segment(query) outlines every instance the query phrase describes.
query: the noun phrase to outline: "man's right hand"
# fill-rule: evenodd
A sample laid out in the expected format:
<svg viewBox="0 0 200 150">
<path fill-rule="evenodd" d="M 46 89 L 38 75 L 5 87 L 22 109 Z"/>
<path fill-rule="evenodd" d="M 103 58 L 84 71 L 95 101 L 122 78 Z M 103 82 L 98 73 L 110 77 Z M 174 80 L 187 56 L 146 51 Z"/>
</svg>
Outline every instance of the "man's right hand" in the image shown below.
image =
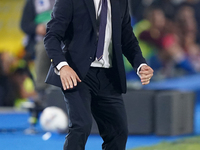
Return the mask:
<svg viewBox="0 0 200 150">
<path fill-rule="evenodd" d="M 80 78 L 78 76 L 74 70 L 68 65 L 63 66 L 60 70 L 60 77 L 62 84 L 64 90 L 70 89 L 74 87 L 75 86 L 77 86 L 77 82 L 81 82 Z"/>
<path fill-rule="evenodd" d="M 39 36 L 40 35 L 44 36 L 46 33 L 46 26 L 43 24 L 38 24 L 36 28 L 36 32 Z"/>
</svg>

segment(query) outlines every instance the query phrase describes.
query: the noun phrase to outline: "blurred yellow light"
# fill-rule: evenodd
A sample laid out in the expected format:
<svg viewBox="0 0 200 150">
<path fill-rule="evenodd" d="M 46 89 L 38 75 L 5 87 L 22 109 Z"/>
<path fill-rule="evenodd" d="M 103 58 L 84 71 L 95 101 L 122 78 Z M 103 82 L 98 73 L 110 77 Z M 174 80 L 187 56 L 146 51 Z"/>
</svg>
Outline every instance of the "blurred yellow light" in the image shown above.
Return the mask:
<svg viewBox="0 0 200 150">
<path fill-rule="evenodd" d="M 24 35 L 20 28 L 20 24 L 21 16 L 24 5 L 25 0 L 0 0 L 0 52 L 5 51 L 12 53 L 15 55 L 20 56 L 23 54 L 23 46 L 22 42 Z"/>
</svg>

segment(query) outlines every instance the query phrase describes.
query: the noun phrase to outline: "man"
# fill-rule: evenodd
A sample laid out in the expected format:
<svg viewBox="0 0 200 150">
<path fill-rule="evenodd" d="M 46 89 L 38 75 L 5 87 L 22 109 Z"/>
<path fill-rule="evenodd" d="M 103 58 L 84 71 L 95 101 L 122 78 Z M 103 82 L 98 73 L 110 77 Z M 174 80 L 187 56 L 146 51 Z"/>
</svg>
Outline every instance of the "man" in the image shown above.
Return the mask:
<svg viewBox="0 0 200 150">
<path fill-rule="evenodd" d="M 29 40 L 28 42 L 29 42 L 26 48 L 27 55 L 33 55 L 35 51 L 35 67 L 36 75 L 35 84 L 35 88 L 38 94 L 38 100 L 42 101 L 45 97 L 45 91 L 48 86 L 44 82 L 45 79 L 50 65 L 50 62 L 45 50 L 43 42 L 44 35 L 46 34 L 46 23 L 51 19 L 50 16 L 55 0 L 27 0 L 24 7 L 22 15 L 21 23 L 21 27 L 24 32 L 27 36 Z M 27 56 L 25 57 L 30 57 L 34 58 L 34 56 Z"/>
<path fill-rule="evenodd" d="M 34 98 L 35 109 L 30 109 L 31 111 L 31 118 L 35 118 L 34 119 L 30 119 L 30 123 L 34 125 L 37 123 L 37 120 L 39 116 L 39 113 L 43 108 L 45 104 L 46 96 L 46 90 L 49 86 L 48 85 L 44 83 L 50 64 L 50 62 L 45 49 L 43 42 L 44 35 L 46 34 L 46 23 L 51 19 L 50 15 L 55 2 L 55 0 L 26 0 L 26 2 L 23 11 L 21 21 L 21 28 L 27 36 L 28 42 L 28 43 L 25 48 L 26 50 L 25 60 L 31 61 L 30 60 L 34 59 L 35 66 L 36 78 L 34 78 L 35 88 L 38 97 Z M 35 132 L 36 131 L 31 129 L 33 128 L 26 130 L 29 134 L 30 130 L 31 132 Z"/>
<path fill-rule="evenodd" d="M 139 75 L 140 73 L 142 84 L 148 84 L 153 74 L 153 70 L 147 65 L 145 60 L 142 56 L 137 40 L 132 32 L 132 28 L 130 24 L 130 20 L 127 0 L 57 0 L 53 10 L 51 21 L 47 25 L 47 33 L 44 40 L 45 46 L 52 63 L 46 82 L 58 86 L 62 88 L 66 103 L 68 108 L 70 121 L 69 130 L 64 146 L 64 150 L 84 150 L 86 142 L 91 130 L 92 122 L 91 114 L 93 115 L 98 125 L 100 134 L 104 141 L 102 145 L 102 149 L 107 150 L 125 150 L 128 132 L 127 129 L 127 122 L 124 105 L 121 94 L 126 92 L 126 81 L 122 55 L 123 54 L 127 57 L 135 70 L 140 70 Z M 61 40 L 65 46 L 63 50 L 60 48 Z"/>
</svg>

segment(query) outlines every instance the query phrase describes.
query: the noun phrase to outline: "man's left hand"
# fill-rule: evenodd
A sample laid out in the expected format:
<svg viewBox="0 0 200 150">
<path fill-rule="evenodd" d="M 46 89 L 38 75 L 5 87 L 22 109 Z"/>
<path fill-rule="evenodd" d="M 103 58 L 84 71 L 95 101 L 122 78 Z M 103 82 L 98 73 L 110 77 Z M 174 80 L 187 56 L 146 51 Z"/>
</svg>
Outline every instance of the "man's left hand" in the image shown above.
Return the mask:
<svg viewBox="0 0 200 150">
<path fill-rule="evenodd" d="M 153 71 L 154 72 L 152 68 L 147 65 L 143 65 L 140 69 L 139 74 L 140 74 L 140 78 L 143 85 L 149 84 L 150 83 L 150 79 L 151 79 L 153 75 Z"/>
</svg>

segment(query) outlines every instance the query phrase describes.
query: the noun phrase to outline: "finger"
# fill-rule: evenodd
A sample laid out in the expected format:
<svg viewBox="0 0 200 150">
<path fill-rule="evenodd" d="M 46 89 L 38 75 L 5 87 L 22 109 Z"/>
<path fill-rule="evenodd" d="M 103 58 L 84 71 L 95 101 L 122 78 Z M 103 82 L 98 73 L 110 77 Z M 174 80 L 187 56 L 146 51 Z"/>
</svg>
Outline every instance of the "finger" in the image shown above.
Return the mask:
<svg viewBox="0 0 200 150">
<path fill-rule="evenodd" d="M 77 74 L 76 73 L 76 78 L 78 82 L 82 82 L 81 81 Z"/>
<path fill-rule="evenodd" d="M 152 72 L 151 74 L 146 74 L 142 73 L 141 75 L 140 73 L 140 78 L 148 78 L 152 76 Z"/>
<path fill-rule="evenodd" d="M 151 79 L 153 75 L 154 74 L 140 74 L 140 79 Z"/>
<path fill-rule="evenodd" d="M 145 65 L 141 67 L 141 70 L 149 70 L 153 71 L 153 69 L 149 66 Z"/>
<path fill-rule="evenodd" d="M 149 79 L 148 81 L 142 82 L 143 85 L 149 84 L 150 83 Z"/>
<path fill-rule="evenodd" d="M 152 70 L 151 67 L 147 66 L 149 65 L 145 65 L 143 66 L 142 66 L 140 70 L 142 71 L 147 70 Z"/>
<path fill-rule="evenodd" d="M 141 80 L 146 79 L 152 79 L 150 78 L 154 75 L 152 74 L 148 74 L 150 75 L 143 75 L 141 76 Z"/>
<path fill-rule="evenodd" d="M 62 78 L 61 80 L 62 86 L 65 91 L 67 88 L 64 80 Z"/>
<path fill-rule="evenodd" d="M 73 82 L 74 87 L 75 86 L 77 86 L 77 79 L 74 77 L 71 78 Z"/>
<path fill-rule="evenodd" d="M 148 65 L 143 65 L 140 70 L 142 70 L 140 71 L 146 70 L 147 66 Z"/>
<path fill-rule="evenodd" d="M 146 82 L 150 81 L 150 78 L 144 78 L 146 79 L 142 79 L 141 82 L 144 83 L 142 82 Z"/>
<path fill-rule="evenodd" d="M 144 70 L 139 72 L 141 74 L 149 74 L 154 72 L 151 70 Z"/>
<path fill-rule="evenodd" d="M 142 75 L 141 80 L 142 84 L 144 82 L 149 82 L 151 79 L 152 75 L 147 75 L 149 76 L 143 76 Z"/>
<path fill-rule="evenodd" d="M 150 72 L 148 71 L 144 70 L 146 71 L 141 71 L 138 73 L 143 74 L 148 74 Z"/>
<path fill-rule="evenodd" d="M 64 86 L 67 88 L 65 89 L 69 89 L 69 85 L 68 80 L 65 76 L 65 78 L 62 78 Z"/>
<path fill-rule="evenodd" d="M 151 70 L 149 71 L 154 72 L 154 70 L 150 67 L 148 65 L 148 70 Z"/>
<path fill-rule="evenodd" d="M 151 79 L 149 78 L 144 78 L 140 80 L 143 82 L 144 81 L 149 81 Z"/>
<path fill-rule="evenodd" d="M 73 88 L 73 83 L 71 77 L 68 77 L 67 79 L 68 83 L 67 81 L 68 85 L 68 87 L 66 88 L 70 89 L 68 88 Z"/>
</svg>

